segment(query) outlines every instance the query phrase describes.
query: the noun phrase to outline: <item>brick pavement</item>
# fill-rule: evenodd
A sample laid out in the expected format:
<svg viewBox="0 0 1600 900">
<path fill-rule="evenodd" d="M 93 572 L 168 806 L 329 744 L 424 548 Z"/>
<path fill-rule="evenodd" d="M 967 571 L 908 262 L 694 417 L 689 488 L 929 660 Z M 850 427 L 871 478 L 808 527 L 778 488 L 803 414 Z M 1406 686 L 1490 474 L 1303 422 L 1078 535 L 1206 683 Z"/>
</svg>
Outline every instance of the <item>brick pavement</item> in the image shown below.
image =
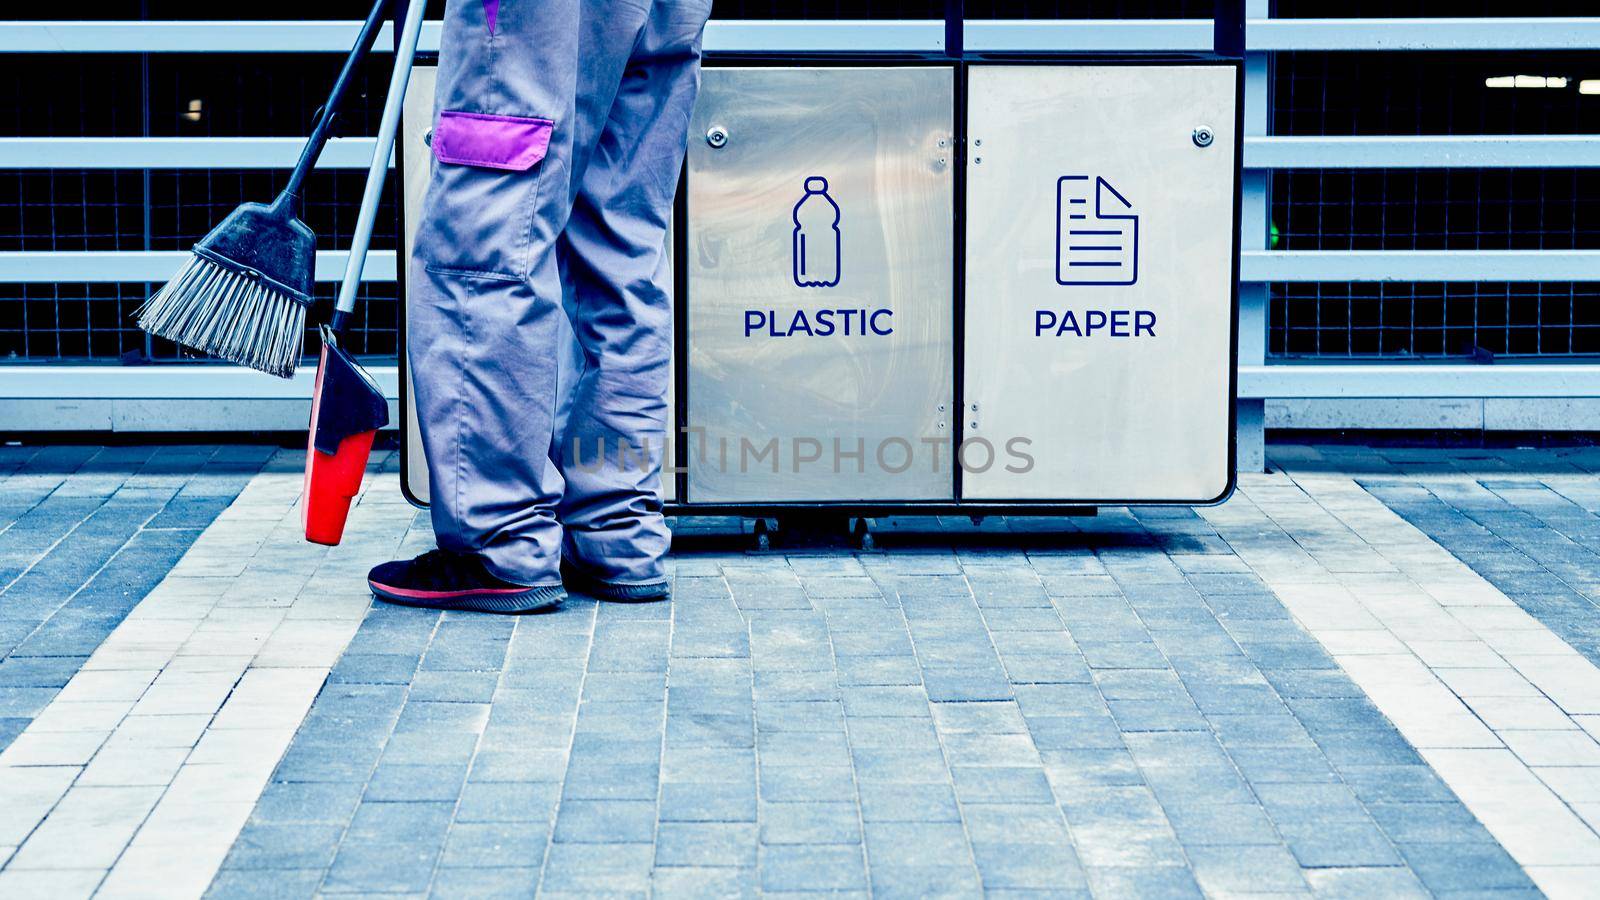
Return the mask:
<svg viewBox="0 0 1600 900">
<path fill-rule="evenodd" d="M 375 607 L 350 645 L 211 888 L 211 897 L 259 896 L 291 883 L 299 891 L 510 895 L 604 891 L 680 894 L 833 891 L 912 896 L 1046 889 L 1102 895 L 1291 892 L 1419 894 L 1464 883 L 1531 890 L 1521 870 L 1208 525 L 1190 511 L 1113 511 L 1063 536 L 1028 532 L 960 534 L 926 521 L 888 522 L 883 552 L 727 553 L 679 550 L 673 604 L 629 607 L 575 600 L 557 615 L 507 620 Z M 407 541 L 425 546 L 425 521 Z"/>
<path fill-rule="evenodd" d="M 1483 577 L 1590 660 L 1600 666 L 1600 498 L 1594 494 L 1571 496 L 1571 487 L 1557 480 L 1554 487 L 1540 480 L 1470 477 L 1402 480 L 1365 478 L 1361 482 L 1364 488 Z"/>
<path fill-rule="evenodd" d="M 0 446 L 0 751 L 22 732 L 122 619 L 162 579 L 204 529 L 229 504 L 274 451 L 264 447 L 163 446 L 154 447 Z"/>
<path fill-rule="evenodd" d="M 0 895 L 283 897 L 346 894 L 463 897 L 593 894 L 719 895 L 816 891 L 889 897 L 1037 892 L 1104 897 L 1268 893 L 1330 896 L 1581 893 L 1593 883 L 1591 777 L 1583 686 L 1595 667 L 1546 625 L 1351 480 L 1461 477 L 1462 460 L 1412 450 L 1372 459 L 1336 448 L 1286 449 L 1289 474 L 1246 478 L 1241 496 L 1216 510 L 1106 510 L 1094 520 L 882 521 L 878 550 L 745 551 L 730 523 L 697 523 L 674 554 L 675 602 L 631 607 L 575 598 L 557 614 L 509 619 L 371 606 L 359 587 L 366 564 L 431 545 L 426 521 L 399 502 L 390 459 L 356 508 L 346 545 L 330 552 L 298 542 L 296 454 L 275 459 L 116 628 L 0 758 Z M 1580 546 L 1586 532 L 1530 487 L 1495 491 Z M 1589 510 L 1596 482 L 1566 460 L 1540 483 Z M 1523 485 L 1550 457 L 1493 456 L 1494 477 Z M 1547 719 L 1537 728 L 1505 699 L 1537 696 Z M 1432 636 L 1446 616 L 1460 632 Z"/>
<path fill-rule="evenodd" d="M 1321 644 L 1542 889 L 1553 894 L 1581 896 L 1600 878 L 1600 845 L 1595 786 L 1599 784 L 1600 670 L 1494 587 L 1403 520 L 1347 476 L 1300 470 L 1291 462 L 1284 473 L 1250 478 L 1228 505 L 1202 511 L 1297 619 Z"/>
</svg>

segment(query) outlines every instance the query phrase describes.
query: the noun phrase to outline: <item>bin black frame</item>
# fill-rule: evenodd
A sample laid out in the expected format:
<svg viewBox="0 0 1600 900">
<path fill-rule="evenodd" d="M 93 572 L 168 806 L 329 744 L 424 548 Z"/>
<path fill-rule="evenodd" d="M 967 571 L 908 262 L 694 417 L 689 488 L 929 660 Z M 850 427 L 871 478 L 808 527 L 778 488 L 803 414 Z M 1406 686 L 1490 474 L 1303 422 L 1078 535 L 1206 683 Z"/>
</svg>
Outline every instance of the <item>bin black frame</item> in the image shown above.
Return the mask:
<svg viewBox="0 0 1600 900">
<path fill-rule="evenodd" d="M 692 303 L 684 257 L 687 247 L 687 164 L 681 170 L 674 210 L 674 347 L 673 459 L 677 470 L 661 476 L 674 478 L 674 500 L 662 502 L 665 515 L 776 517 L 811 514 L 859 517 L 902 515 L 960 515 L 1093 516 L 1099 506 L 1204 506 L 1221 504 L 1233 494 L 1237 481 L 1237 403 L 1244 99 L 1244 0 L 1217 0 L 1212 53 L 1118 53 L 966 52 L 963 40 L 963 0 L 946 0 L 944 53 L 796 53 L 708 52 L 705 66 L 790 67 L 801 65 L 900 66 L 944 65 L 951 69 L 954 85 L 952 316 L 953 366 L 952 500 L 795 501 L 694 503 L 690 496 L 686 463 L 688 456 L 688 304 Z M 1075 64 L 1107 65 L 1221 65 L 1235 68 L 1234 171 L 1231 262 L 1227 482 L 1218 497 L 1201 499 L 1068 499 L 963 501 L 962 469 L 956 452 L 963 444 L 965 340 L 966 167 L 968 78 L 971 65 Z M 395 149 L 397 232 L 404 247 L 404 147 Z M 408 441 L 400 440 L 401 494 L 416 507 L 427 506 L 408 487 Z M 400 347 L 405 347 L 405 263 L 396 266 Z M 406 353 L 400 352 L 398 368 L 402 431 L 408 386 Z M 399 2 L 394 15 L 403 17 L 405 2 Z"/>
</svg>

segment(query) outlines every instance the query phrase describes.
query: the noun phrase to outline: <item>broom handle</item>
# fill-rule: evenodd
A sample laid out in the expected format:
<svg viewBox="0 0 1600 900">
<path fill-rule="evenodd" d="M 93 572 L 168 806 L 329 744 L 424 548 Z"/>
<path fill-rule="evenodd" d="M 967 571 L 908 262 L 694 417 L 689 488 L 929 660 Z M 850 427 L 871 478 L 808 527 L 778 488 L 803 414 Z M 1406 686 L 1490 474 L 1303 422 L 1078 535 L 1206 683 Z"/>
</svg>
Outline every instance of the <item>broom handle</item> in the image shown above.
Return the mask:
<svg viewBox="0 0 1600 900">
<path fill-rule="evenodd" d="M 335 332 L 342 331 L 354 309 L 361 277 L 375 223 L 377 210 L 389 167 L 389 162 L 415 52 L 424 18 L 426 0 L 409 0 L 407 11 L 400 39 L 395 51 L 395 61 L 359 212 L 353 235 L 346 268 L 330 325 Z"/>
<path fill-rule="evenodd" d="M 305 145 L 286 186 L 280 195 L 280 203 L 287 199 L 298 210 L 302 184 L 330 137 L 336 113 L 358 69 L 374 43 L 390 0 L 376 0 L 358 35 L 356 43 L 347 57 L 339 75 Z"/>
</svg>

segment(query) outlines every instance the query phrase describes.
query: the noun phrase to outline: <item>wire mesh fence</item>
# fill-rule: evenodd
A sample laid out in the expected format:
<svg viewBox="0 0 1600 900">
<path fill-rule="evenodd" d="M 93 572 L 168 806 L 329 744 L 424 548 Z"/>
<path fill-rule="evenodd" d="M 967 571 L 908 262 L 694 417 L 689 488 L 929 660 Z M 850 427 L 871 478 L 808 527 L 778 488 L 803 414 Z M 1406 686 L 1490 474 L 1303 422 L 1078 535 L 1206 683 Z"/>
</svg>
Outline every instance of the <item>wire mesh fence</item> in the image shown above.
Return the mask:
<svg viewBox="0 0 1600 900">
<path fill-rule="evenodd" d="M 340 62 L 333 54 L 194 54 L 0 55 L 0 130 L 13 136 L 297 136 L 304 133 Z M 1600 85 L 1600 59 L 1591 53 L 1285 53 L 1272 58 L 1272 131 L 1281 134 L 1560 134 L 1600 132 L 1600 94 L 1579 90 L 1586 81 Z M 1287 250 L 1596 249 L 1600 244 L 1600 174 L 1586 170 L 1395 170 L 1299 170 L 1274 173 L 1271 186 L 1272 246 Z M 1277 357 L 1455 357 L 1475 354 L 1561 356 L 1600 354 L 1600 284 L 1359 284 L 1271 284 L 1267 351 Z M 238 203 L 273 197 L 285 173 L 235 170 L 115 171 L 0 170 L 0 250 L 184 250 Z M 133 328 L 129 314 L 156 285 L 120 284 L 0 284 L 0 358 L 21 360 L 182 359 L 184 353 Z M 1211 15 L 1212 0 L 967 0 L 968 18 L 1196 18 Z M 889 0 L 867 4 L 830 0 L 717 0 L 718 18 L 939 18 L 944 0 Z M 360 172 L 318 172 L 308 186 L 306 218 L 326 250 L 347 245 L 363 180 Z M 1454 3 L 1278 0 L 1275 16 L 1361 16 L 1504 15 L 1508 10 L 1483 0 Z M 394 284 L 367 284 L 351 349 L 368 356 L 393 356 L 397 347 L 398 306 Z M 215 16 L 193 0 L 108 0 L 82 11 L 10 10 L 18 18 L 191 19 Z M 343 134 L 371 134 L 380 107 L 388 60 L 371 60 L 344 114 Z M 365 0 L 287 0 L 270 8 L 229 11 L 241 18 L 354 19 L 364 12 Z M 1543 0 L 1518 7 L 1518 16 L 1594 14 L 1587 4 Z M 1493 80 L 1520 75 L 1545 78 L 1544 89 L 1493 88 Z M 394 211 L 384 208 L 374 248 L 394 248 Z M 430 15 L 442 15 L 443 3 L 430 0 Z"/>
<path fill-rule="evenodd" d="M 1573 169 L 1320 169 L 1275 172 L 1272 181 L 1272 247 L 1281 250 L 1579 250 L 1600 248 L 1600 171 Z M 1274 133 L 1296 135 L 1447 134 L 1573 134 L 1600 130 L 1600 96 L 1580 89 L 1588 81 L 1600 87 L 1600 63 L 1592 53 L 1286 53 L 1274 56 Z M 1600 353 L 1600 284 L 1540 283 L 1361 284 L 1275 284 L 1270 286 L 1268 353 L 1277 357 L 1439 358 L 1497 356 L 1582 356 Z M 1518 75 L 1541 79 L 1541 87 L 1516 87 Z"/>
<path fill-rule="evenodd" d="M 1418 358 L 1550 357 L 1600 355 L 1600 325 L 1593 313 L 1600 300 L 1600 285 L 1572 283 L 1339 283 L 1275 285 L 1270 302 L 1269 352 L 1276 357 L 1353 358 L 1367 357 Z"/>
</svg>

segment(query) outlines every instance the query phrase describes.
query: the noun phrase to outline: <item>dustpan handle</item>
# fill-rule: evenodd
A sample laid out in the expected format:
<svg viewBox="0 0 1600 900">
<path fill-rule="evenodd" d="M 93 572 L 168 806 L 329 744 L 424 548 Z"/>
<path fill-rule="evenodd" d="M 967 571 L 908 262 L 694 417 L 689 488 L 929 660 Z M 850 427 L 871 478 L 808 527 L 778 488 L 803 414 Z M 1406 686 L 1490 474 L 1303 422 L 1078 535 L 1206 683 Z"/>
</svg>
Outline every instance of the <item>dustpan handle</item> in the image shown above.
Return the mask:
<svg viewBox="0 0 1600 900">
<path fill-rule="evenodd" d="M 395 61 L 384 106 L 343 279 L 330 324 L 335 332 L 342 331 L 353 311 L 385 181 L 413 59 L 424 18 L 426 0 L 409 0 L 405 20 L 395 52 Z"/>
</svg>

